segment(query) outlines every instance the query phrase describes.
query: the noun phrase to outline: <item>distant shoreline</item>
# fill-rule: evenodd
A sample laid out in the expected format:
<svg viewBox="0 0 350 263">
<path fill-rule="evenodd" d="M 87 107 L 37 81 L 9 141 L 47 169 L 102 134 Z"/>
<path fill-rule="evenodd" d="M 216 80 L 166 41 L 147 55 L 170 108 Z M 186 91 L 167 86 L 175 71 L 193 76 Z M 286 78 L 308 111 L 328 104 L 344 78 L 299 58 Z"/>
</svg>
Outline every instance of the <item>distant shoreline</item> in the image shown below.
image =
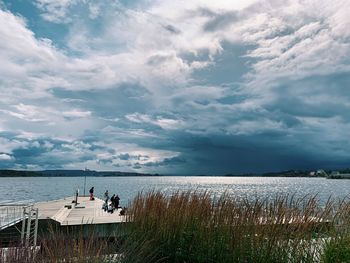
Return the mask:
<svg viewBox="0 0 350 263">
<path fill-rule="evenodd" d="M 189 177 L 301 177 L 326 177 L 324 176 L 310 176 L 310 171 L 303 171 L 295 170 L 260 174 L 255 174 L 251 173 L 247 174 L 231 174 L 219 175 L 207 174 L 187 175 L 165 174 L 158 174 L 129 172 L 111 171 L 103 171 L 81 170 L 53 170 L 33 171 L 4 169 L 0 171 L 0 177 L 86 177 L 150 177 L 166 177 L 170 176 Z"/>
<path fill-rule="evenodd" d="M 174 174 L 142 173 L 132 172 L 110 171 L 77 170 L 53 170 L 31 171 L 22 170 L 0 169 L 0 177 L 86 177 L 153 177 L 166 177 L 170 176 L 187 177 L 275 177 L 298 178 L 318 178 L 341 179 L 347 179 L 341 177 L 341 173 L 337 176 L 333 176 L 330 172 L 330 170 L 328 174 L 325 172 L 321 174 L 313 174 L 312 171 L 296 170 L 292 170 L 276 172 L 271 172 L 259 174 L 257 173 L 233 174 L 221 174 L 216 175 L 212 174 L 204 174 L 188 175 Z M 340 172 L 350 170 L 347 169 Z"/>
</svg>

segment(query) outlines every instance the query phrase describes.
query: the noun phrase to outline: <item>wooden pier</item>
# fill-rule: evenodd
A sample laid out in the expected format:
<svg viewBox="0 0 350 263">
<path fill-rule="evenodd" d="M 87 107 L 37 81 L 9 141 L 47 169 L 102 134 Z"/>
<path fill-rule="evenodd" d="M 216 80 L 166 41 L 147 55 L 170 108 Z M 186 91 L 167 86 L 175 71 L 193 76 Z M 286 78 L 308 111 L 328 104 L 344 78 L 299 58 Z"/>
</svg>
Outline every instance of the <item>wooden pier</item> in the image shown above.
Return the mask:
<svg viewBox="0 0 350 263">
<path fill-rule="evenodd" d="M 50 219 L 55 221 L 62 226 L 69 226 L 86 225 L 113 224 L 122 223 L 126 221 L 124 216 L 120 216 L 120 209 L 116 210 L 112 213 L 107 212 L 102 209 L 104 201 L 100 199 L 95 197 L 95 200 L 90 200 L 90 198 L 85 196 L 79 196 L 75 204 L 75 197 L 72 196 L 57 200 L 36 203 L 33 207 L 38 208 L 39 212 L 39 220 Z"/>
</svg>

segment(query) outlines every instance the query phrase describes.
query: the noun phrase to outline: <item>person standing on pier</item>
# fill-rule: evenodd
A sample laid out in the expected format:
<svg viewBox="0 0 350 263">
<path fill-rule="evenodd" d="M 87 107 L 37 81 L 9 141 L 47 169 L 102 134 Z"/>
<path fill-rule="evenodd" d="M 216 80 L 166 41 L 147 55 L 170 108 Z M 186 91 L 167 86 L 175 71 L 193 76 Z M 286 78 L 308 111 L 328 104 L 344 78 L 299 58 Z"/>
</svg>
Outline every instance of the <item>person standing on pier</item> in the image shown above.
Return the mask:
<svg viewBox="0 0 350 263">
<path fill-rule="evenodd" d="M 90 196 L 90 200 L 94 200 L 94 187 L 91 187 L 90 191 L 89 189 Z"/>
<path fill-rule="evenodd" d="M 111 204 L 114 209 L 115 201 L 115 194 L 113 194 L 113 195 L 110 200 L 111 200 Z"/>
<path fill-rule="evenodd" d="M 115 207 L 115 209 L 118 209 L 119 205 L 119 203 L 120 199 L 118 195 L 116 195 L 114 199 Z"/>
<path fill-rule="evenodd" d="M 104 192 L 105 201 L 108 205 L 109 195 L 108 190 L 106 190 L 105 194 Z"/>
</svg>

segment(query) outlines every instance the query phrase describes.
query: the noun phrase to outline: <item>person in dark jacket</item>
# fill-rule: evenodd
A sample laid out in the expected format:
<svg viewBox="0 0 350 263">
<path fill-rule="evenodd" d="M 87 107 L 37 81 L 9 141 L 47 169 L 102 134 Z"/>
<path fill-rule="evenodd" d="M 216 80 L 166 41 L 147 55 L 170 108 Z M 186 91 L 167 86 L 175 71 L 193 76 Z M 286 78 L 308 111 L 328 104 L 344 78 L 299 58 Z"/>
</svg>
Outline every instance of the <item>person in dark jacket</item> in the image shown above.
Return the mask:
<svg viewBox="0 0 350 263">
<path fill-rule="evenodd" d="M 90 191 L 89 189 L 90 196 L 90 200 L 94 200 L 94 187 L 91 187 Z"/>
<path fill-rule="evenodd" d="M 113 195 L 110 199 L 112 207 L 114 207 L 115 203 L 115 194 L 113 194 Z"/>
<path fill-rule="evenodd" d="M 120 199 L 118 195 L 116 195 L 114 199 L 115 207 L 117 210 L 119 206 L 119 203 Z"/>
</svg>

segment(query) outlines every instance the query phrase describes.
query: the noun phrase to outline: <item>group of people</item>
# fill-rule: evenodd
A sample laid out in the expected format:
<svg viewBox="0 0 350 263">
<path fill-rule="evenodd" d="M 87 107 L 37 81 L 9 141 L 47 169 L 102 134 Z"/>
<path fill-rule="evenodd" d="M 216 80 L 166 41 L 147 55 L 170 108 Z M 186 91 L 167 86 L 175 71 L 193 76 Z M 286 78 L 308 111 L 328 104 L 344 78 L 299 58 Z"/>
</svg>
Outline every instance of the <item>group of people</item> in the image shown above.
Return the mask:
<svg viewBox="0 0 350 263">
<path fill-rule="evenodd" d="M 107 212 L 113 213 L 115 209 L 118 209 L 119 207 L 119 205 L 120 199 L 118 195 L 114 194 L 113 195 L 110 199 L 109 196 L 108 190 L 107 189 L 104 195 L 105 199 L 105 203 L 103 209 Z"/>
<path fill-rule="evenodd" d="M 102 208 L 107 212 L 113 213 L 114 211 L 115 210 L 119 208 L 120 198 L 118 195 L 114 194 L 113 195 L 110 199 L 109 197 L 109 193 L 107 189 L 104 195 L 105 202 Z M 90 199 L 91 201 L 95 200 L 94 195 L 94 187 L 90 187 L 92 188 L 89 190 L 90 195 Z M 125 208 L 123 208 L 120 213 L 121 214 L 125 214 Z"/>
</svg>

